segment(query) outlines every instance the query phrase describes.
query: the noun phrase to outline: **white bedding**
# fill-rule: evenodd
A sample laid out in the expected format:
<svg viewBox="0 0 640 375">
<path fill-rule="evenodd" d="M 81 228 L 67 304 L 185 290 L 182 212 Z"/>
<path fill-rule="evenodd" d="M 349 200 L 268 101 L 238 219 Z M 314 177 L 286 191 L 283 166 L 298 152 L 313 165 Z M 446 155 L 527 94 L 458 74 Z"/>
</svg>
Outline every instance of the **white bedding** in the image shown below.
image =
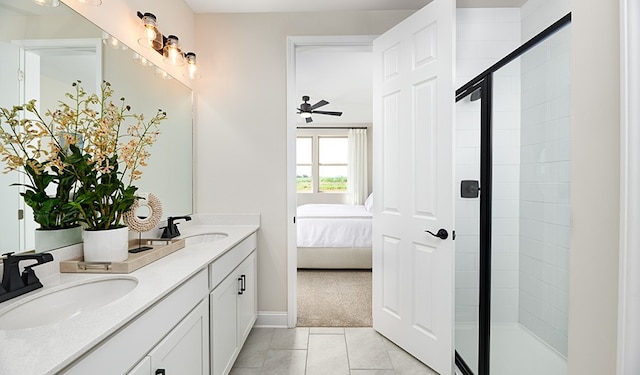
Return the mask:
<svg viewBox="0 0 640 375">
<path fill-rule="evenodd" d="M 372 214 L 361 205 L 329 204 L 308 204 L 297 207 L 297 247 L 371 247 L 372 239 Z"/>
</svg>

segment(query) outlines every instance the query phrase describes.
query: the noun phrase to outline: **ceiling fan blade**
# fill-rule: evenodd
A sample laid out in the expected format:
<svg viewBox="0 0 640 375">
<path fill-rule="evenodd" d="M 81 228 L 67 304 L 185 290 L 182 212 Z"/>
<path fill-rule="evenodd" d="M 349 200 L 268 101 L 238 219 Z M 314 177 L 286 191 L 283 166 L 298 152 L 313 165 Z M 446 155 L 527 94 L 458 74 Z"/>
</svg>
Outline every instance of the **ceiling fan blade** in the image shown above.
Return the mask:
<svg viewBox="0 0 640 375">
<path fill-rule="evenodd" d="M 308 118 L 305 118 L 306 123 L 309 123 L 313 121 L 311 117 L 306 117 Z"/>
<path fill-rule="evenodd" d="M 324 100 L 322 100 L 318 102 L 310 107 L 309 110 L 313 110 L 315 109 L 326 105 L 330 103 Z"/>
<path fill-rule="evenodd" d="M 342 114 L 342 112 L 324 111 L 313 111 L 314 114 L 320 114 L 336 116 L 341 116 Z"/>
</svg>

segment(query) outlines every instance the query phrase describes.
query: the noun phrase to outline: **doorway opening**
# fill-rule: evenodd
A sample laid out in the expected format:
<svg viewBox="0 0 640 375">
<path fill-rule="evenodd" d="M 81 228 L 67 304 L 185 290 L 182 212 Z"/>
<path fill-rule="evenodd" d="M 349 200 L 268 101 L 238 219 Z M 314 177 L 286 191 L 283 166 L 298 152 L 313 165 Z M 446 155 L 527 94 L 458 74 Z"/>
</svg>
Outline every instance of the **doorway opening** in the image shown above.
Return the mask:
<svg viewBox="0 0 640 375">
<path fill-rule="evenodd" d="M 324 298 L 337 306 L 343 301 L 353 300 L 353 296 L 359 296 L 367 300 L 366 293 L 371 294 L 371 244 L 360 243 L 359 236 L 337 240 L 333 234 L 344 230 L 344 226 L 327 216 L 348 215 L 350 221 L 357 221 L 355 231 L 366 231 L 367 223 L 371 227 L 372 218 L 353 218 L 354 214 L 336 213 L 331 210 L 358 209 L 357 215 L 367 216 L 364 204 L 370 192 L 372 100 L 371 52 L 374 36 L 327 36 L 323 37 L 288 37 L 287 86 L 287 140 L 287 194 L 288 216 L 292 218 L 288 228 L 288 326 L 307 325 L 322 325 L 349 326 L 371 325 L 371 307 L 357 312 L 353 303 L 346 304 L 344 313 L 332 308 L 327 311 L 339 312 L 332 319 L 312 305 L 319 302 L 317 298 L 306 298 L 317 293 L 315 288 L 322 288 Z M 353 196 L 354 188 L 345 188 L 356 179 L 352 177 L 352 159 L 364 164 L 364 188 L 359 189 L 359 196 Z M 300 110 L 304 95 L 317 111 L 342 112 L 340 116 L 313 113 L 310 122 L 291 109 Z M 358 137 L 368 151 L 368 156 L 355 159 L 350 153 L 355 149 L 353 133 L 361 133 Z M 326 227 L 312 230 L 311 237 L 298 235 L 301 221 L 309 227 L 324 221 Z M 369 323 L 349 323 L 349 316 L 356 314 L 355 322 L 362 321 L 361 317 L 366 314 Z M 364 291 L 349 297 L 349 283 Z M 306 308 L 298 310 L 299 303 L 314 302 L 308 305 L 312 310 L 311 317 Z M 305 213 L 298 217 L 298 206 L 304 206 Z M 299 322 L 299 312 L 304 313 L 306 318 Z M 299 247 L 298 239 L 305 242 Z M 324 210 L 319 215 L 317 209 Z M 355 81 L 354 85 L 345 83 Z"/>
</svg>

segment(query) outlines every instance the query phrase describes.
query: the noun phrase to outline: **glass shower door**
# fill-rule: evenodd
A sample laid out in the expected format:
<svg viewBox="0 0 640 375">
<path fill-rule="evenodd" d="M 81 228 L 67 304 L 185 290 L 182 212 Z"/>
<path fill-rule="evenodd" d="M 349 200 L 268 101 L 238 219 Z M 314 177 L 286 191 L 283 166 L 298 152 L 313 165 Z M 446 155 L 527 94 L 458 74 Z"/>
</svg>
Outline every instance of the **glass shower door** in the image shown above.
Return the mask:
<svg viewBox="0 0 640 375">
<path fill-rule="evenodd" d="M 538 375 L 566 375 L 568 325 L 568 295 L 570 216 L 570 58 L 570 26 L 565 26 L 520 56 L 493 73 L 492 108 L 493 143 L 492 148 L 493 191 L 492 196 L 491 335 L 491 375 Z"/>
</svg>

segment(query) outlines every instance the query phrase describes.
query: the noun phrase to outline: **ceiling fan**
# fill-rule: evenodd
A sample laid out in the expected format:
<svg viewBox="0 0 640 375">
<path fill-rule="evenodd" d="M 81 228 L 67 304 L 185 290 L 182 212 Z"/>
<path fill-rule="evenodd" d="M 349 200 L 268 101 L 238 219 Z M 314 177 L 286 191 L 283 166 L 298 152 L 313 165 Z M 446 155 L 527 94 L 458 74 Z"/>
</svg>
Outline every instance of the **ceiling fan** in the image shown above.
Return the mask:
<svg viewBox="0 0 640 375">
<path fill-rule="evenodd" d="M 311 99 L 306 95 L 302 97 L 303 102 L 298 109 L 298 113 L 301 117 L 305 119 L 306 123 L 309 123 L 313 121 L 311 117 L 312 114 L 319 114 L 337 116 L 341 116 L 343 112 L 323 111 L 317 111 L 315 110 L 330 103 L 322 99 L 314 105 L 311 105 L 307 102 Z"/>
</svg>

